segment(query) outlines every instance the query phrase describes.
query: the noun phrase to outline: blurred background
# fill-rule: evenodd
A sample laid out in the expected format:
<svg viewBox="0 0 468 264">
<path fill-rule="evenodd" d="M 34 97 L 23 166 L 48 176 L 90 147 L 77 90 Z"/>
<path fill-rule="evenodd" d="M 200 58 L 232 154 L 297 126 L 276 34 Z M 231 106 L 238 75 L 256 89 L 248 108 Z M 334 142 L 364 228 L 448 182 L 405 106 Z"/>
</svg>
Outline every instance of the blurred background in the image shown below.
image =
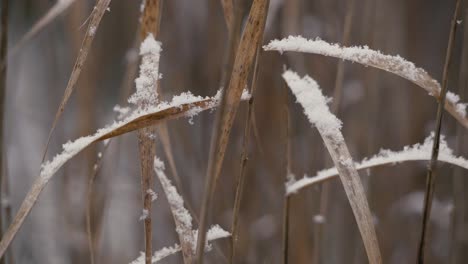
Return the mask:
<svg viewBox="0 0 468 264">
<path fill-rule="evenodd" d="M 254 117 L 256 126 L 251 133 L 244 195 L 241 207 L 237 263 L 282 263 L 282 232 L 287 150 L 285 137 L 290 136 L 290 169 L 295 176 L 315 175 L 316 171 L 330 166 L 331 161 L 318 133 L 310 125 L 281 78 L 284 65 L 302 74 L 308 74 L 319 82 L 326 95 L 333 96 L 339 60 L 310 54 L 262 52 L 259 63 L 259 79 L 255 94 Z M 8 223 L 8 210 L 14 215 L 39 172 L 47 136 L 61 99 L 86 30 L 86 21 L 96 1 L 92 0 L 78 0 L 8 60 L 8 68 L 4 128 L 4 188 L 2 200 L 4 231 Z M 346 15 L 352 14 L 347 45 L 366 45 L 387 54 L 400 55 L 426 70 L 436 79 L 441 80 L 450 26 L 456 1 L 426 0 L 354 0 L 353 11 L 349 11 L 352 0 L 271 0 L 264 41 L 295 35 L 342 43 Z M 408 81 L 382 71 L 345 62 L 342 96 L 337 114 L 344 124 L 342 131 L 355 161 L 371 156 L 382 148 L 395 150 L 423 141 L 434 128 L 437 104 L 426 92 Z M 77 86 L 52 138 L 47 160 L 60 151 L 62 143 L 91 133 L 115 119 L 114 105 L 122 103 L 122 96 L 135 89 L 126 72 L 129 64 L 135 63 L 140 1 L 114 0 L 103 18 Z M 89 148 L 66 165 L 48 185 L 7 253 L 17 263 L 89 263 L 85 215 L 89 179 L 96 159 L 104 146 L 100 143 Z M 160 70 L 163 75 L 161 82 L 162 98 L 166 99 L 185 91 L 204 96 L 214 95 L 218 89 L 228 35 L 220 0 L 164 0 L 160 37 L 163 47 Z M 97 263 L 130 263 L 143 249 L 143 225 L 139 218 L 141 212 L 140 173 L 136 133 L 130 133 L 113 140 L 107 151 L 93 187 L 92 229 Z M 375 220 L 377 232 L 385 263 L 415 263 L 420 230 L 427 162 L 409 162 L 361 172 Z M 323 224 L 320 220 L 320 186 L 309 187 L 291 198 L 289 263 L 367 263 L 367 257 L 350 207 L 340 182 L 335 179 L 329 182 L 329 204 Z M 465 197 L 468 172 L 440 163 L 430 226 L 429 263 L 465 263 L 468 258 L 468 232 Z M 194 125 L 183 119 L 167 122 L 177 171 L 181 178 L 185 202 L 199 212 L 203 194 L 210 142 L 215 115 L 207 111 L 194 118 Z M 230 231 L 236 183 L 240 170 L 240 157 L 247 105 L 243 103 L 239 109 L 215 197 L 211 221 Z M 55 4 L 55 0 L 10 0 L 8 44 L 10 48 Z M 468 11 L 464 2 L 461 12 L 449 82 L 449 90 L 464 96 L 468 81 Z M 160 197 L 153 205 L 154 250 L 178 242 L 170 211 L 160 183 L 156 179 L 154 188 Z M 443 118 L 443 133 L 456 154 L 468 156 L 468 146 L 463 140 L 468 134 L 449 114 Z M 215 241 L 218 249 L 207 254 L 208 263 L 226 263 L 229 239 Z M 181 255 L 166 258 L 162 263 L 182 263 Z M 247 16 L 251 1 L 239 0 Z M 156 155 L 167 161 L 159 141 Z M 321 230 L 321 239 L 317 239 L 317 230 Z"/>
</svg>

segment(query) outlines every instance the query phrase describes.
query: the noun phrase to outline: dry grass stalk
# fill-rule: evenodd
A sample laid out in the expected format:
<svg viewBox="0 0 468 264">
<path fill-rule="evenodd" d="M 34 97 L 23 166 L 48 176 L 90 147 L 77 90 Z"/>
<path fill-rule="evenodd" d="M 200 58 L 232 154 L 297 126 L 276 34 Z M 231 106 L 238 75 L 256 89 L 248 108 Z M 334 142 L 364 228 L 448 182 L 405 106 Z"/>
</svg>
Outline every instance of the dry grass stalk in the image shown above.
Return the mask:
<svg viewBox="0 0 468 264">
<path fill-rule="evenodd" d="M 155 110 L 147 113 L 137 114 L 108 128 L 98 130 L 94 135 L 81 138 L 74 142 L 64 145 L 65 148 L 63 152 L 55 157 L 52 161 L 44 163 L 41 171 L 41 175 L 36 179 L 19 209 L 11 224 L 0 242 L 0 258 L 4 255 L 6 250 L 16 235 L 21 226 L 35 204 L 41 192 L 55 174 L 64 164 L 91 144 L 111 138 L 165 121 L 189 115 L 193 115 L 193 111 L 199 112 L 216 107 L 219 103 L 219 98 L 214 97 L 207 99 L 197 99 L 188 103 L 156 107 Z M 249 99 L 246 96 L 244 100 Z"/>
<path fill-rule="evenodd" d="M 48 12 L 35 23 L 28 32 L 24 34 L 18 42 L 18 43 L 13 46 L 8 53 L 7 57 L 1 59 L 1 67 L 4 67 L 7 62 L 6 60 L 12 57 L 17 54 L 17 52 L 21 50 L 23 46 L 33 39 L 36 35 L 40 33 L 44 28 L 52 22 L 60 15 L 70 7 L 76 0 L 57 0 L 57 1 Z"/>
<path fill-rule="evenodd" d="M 4 155 L 5 151 L 4 142 L 4 136 L 5 106 L 5 96 L 7 85 L 6 79 L 7 77 L 7 66 L 5 63 L 5 67 L 0 68 L 0 109 L 1 113 L 0 120 L 0 184 L 0 199 L 3 199 L 4 195 L 2 186 L 4 181 L 8 185 L 8 180 L 7 178 L 6 171 L 4 168 L 4 162 L 6 158 Z M 2 0 L 1 4 L 0 37 L 0 61 L 6 61 L 7 57 L 8 37 L 8 29 L 9 7 L 9 0 Z M 3 235 L 3 219 L 5 219 L 4 214 L 3 206 L 0 206 L 0 237 L 4 236 Z M 5 264 L 5 258 L 0 258 L 0 264 Z"/>
<path fill-rule="evenodd" d="M 53 131 L 54 131 L 58 121 L 61 116 L 68 101 L 71 95 L 75 88 L 76 83 L 80 75 L 88 54 L 101 20 L 109 5 L 112 0 L 99 0 L 96 5 L 92 12 L 90 21 L 83 40 L 81 48 L 74 66 L 67 85 L 62 99 L 54 119 L 49 133 L 42 160 L 44 162 L 46 155 Z"/>
<path fill-rule="evenodd" d="M 465 208 L 465 202 L 466 198 L 465 191 L 466 182 L 464 172 L 462 169 L 458 168 L 454 172 L 452 188 L 453 192 L 454 210 L 452 217 L 451 239 L 452 243 L 450 257 L 451 255 L 451 263 L 454 264 L 462 262 L 462 258 L 463 250 L 461 250 L 462 240 L 461 230 L 463 230 L 465 216 L 466 214 L 462 208 Z M 458 86 L 458 93 L 463 100 L 467 99 L 465 88 L 468 87 L 468 10 L 464 9 L 464 13 L 463 26 L 464 30 L 463 35 L 463 41 Z M 458 153 L 462 151 L 466 155 L 467 143 L 464 133 L 463 127 L 457 126 L 456 131 L 456 145 L 455 149 Z"/>
<path fill-rule="evenodd" d="M 289 100 L 289 96 L 287 92 L 287 83 L 283 82 L 282 88 L 284 100 L 283 111 L 285 127 L 284 143 L 286 151 L 285 152 L 286 182 L 295 181 L 295 177 L 292 173 L 291 166 L 292 153 L 291 155 L 291 124 L 290 117 Z M 283 257 L 283 263 L 285 264 L 289 263 L 289 245 L 290 235 L 289 231 L 290 209 L 292 200 L 290 196 L 285 195 L 283 203 L 283 225 L 282 229 L 283 237 L 282 245 Z"/>
<path fill-rule="evenodd" d="M 439 83 L 428 74 L 424 69 L 416 67 L 413 63 L 409 62 L 398 56 L 392 56 L 383 54 L 377 51 L 372 50 L 366 47 L 341 47 L 338 45 L 333 45 L 321 40 L 310 40 L 300 37 L 291 37 L 281 40 L 274 40 L 264 47 L 265 50 L 276 50 L 280 52 L 291 51 L 310 53 L 339 58 L 364 65 L 374 67 L 395 74 L 412 82 L 425 90 L 439 101 L 441 88 Z M 459 102 L 459 98 L 456 94 L 449 93 L 445 102 L 445 109 L 459 122 L 466 128 L 468 128 L 468 120 L 466 116 L 466 104 Z"/>
<path fill-rule="evenodd" d="M 437 111 L 435 133 L 431 159 L 428 167 L 426 183 L 426 188 L 424 202 L 422 221 L 422 229 L 420 239 L 418 246 L 418 253 L 417 258 L 419 264 L 425 263 L 425 255 L 426 245 L 428 241 L 428 237 L 427 235 L 433 197 L 435 188 L 436 172 L 439 153 L 440 139 L 443 111 L 443 107 L 446 101 L 446 97 L 448 89 L 448 79 L 449 69 L 451 65 L 452 53 L 455 38 L 457 23 L 457 19 L 461 0 L 457 0 L 454 13 L 452 18 L 447 50 L 446 55 L 442 81 L 442 89 L 439 96 L 439 105 Z"/>
<path fill-rule="evenodd" d="M 233 122 L 241 97 L 242 92 L 247 82 L 248 75 L 249 75 L 254 58 L 256 49 L 259 44 L 263 32 L 262 28 L 267 15 L 268 0 L 257 0 L 253 2 L 247 22 L 238 47 L 228 88 L 225 91 L 222 102 L 222 106 L 219 113 L 220 117 L 219 121 L 215 127 L 219 128 L 218 133 L 215 134 L 213 139 L 210 154 L 205 189 L 200 217 L 200 222 L 197 243 L 197 263 L 203 263 L 204 247 L 206 239 L 207 216 L 211 208 L 212 199 L 219 176 Z"/>
<path fill-rule="evenodd" d="M 305 113 L 308 117 L 310 122 L 316 126 L 332 158 L 334 163 L 337 168 L 344 188 L 352 209 L 367 252 L 369 263 L 374 264 L 380 264 L 382 261 L 371 213 L 362 184 L 341 132 L 341 122 L 329 110 L 326 104 L 327 100 L 322 94 L 317 84 L 314 80 L 307 76 L 301 79 L 295 72 L 287 71 L 282 75 L 286 81 L 298 100 L 304 108 Z"/>
<path fill-rule="evenodd" d="M 151 216 L 152 198 L 148 190 L 152 190 L 154 183 L 154 176 L 153 161 L 156 154 L 156 143 L 154 138 L 151 138 L 156 135 L 156 127 L 147 127 L 137 131 L 139 147 L 141 178 L 141 191 L 143 202 L 143 209 L 148 215 L 144 220 L 145 246 L 145 263 L 150 264 L 152 257 L 152 221 Z M 145 0 L 141 21 L 140 36 L 142 42 L 151 33 L 156 39 L 159 35 L 160 22 L 162 13 L 162 0 Z M 154 91 L 157 96 L 157 90 L 158 80 L 154 84 Z"/>
</svg>

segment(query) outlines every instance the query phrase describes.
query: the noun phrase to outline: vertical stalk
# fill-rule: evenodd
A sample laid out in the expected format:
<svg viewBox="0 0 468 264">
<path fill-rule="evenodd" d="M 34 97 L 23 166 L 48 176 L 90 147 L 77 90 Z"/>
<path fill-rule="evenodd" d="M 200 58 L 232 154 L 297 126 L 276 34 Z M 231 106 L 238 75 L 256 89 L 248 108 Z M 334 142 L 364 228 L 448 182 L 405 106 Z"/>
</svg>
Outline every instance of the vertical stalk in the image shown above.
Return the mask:
<svg viewBox="0 0 468 264">
<path fill-rule="evenodd" d="M 460 254 L 460 233 L 462 232 L 465 218 L 465 190 L 466 182 L 463 170 L 459 168 L 454 168 L 453 189 L 454 209 L 452 214 L 451 243 L 451 263 L 461 263 Z M 462 51 L 458 87 L 458 93 L 462 101 L 465 101 L 466 97 L 466 89 L 468 86 L 468 11 L 465 9 L 464 20 L 463 47 Z M 457 126 L 456 131 L 456 141 L 455 152 L 459 154 L 466 154 L 466 139 L 464 135 L 464 128 L 460 126 Z"/>
<path fill-rule="evenodd" d="M 145 246 L 145 264 L 151 264 L 152 260 L 152 222 L 151 218 L 152 196 L 148 190 L 152 188 L 154 184 L 154 175 L 153 164 L 156 148 L 154 139 L 151 136 L 156 134 L 156 127 L 147 127 L 137 131 L 139 149 L 141 173 L 141 190 L 143 202 L 143 210 L 147 211 L 147 216 L 144 220 Z M 159 30 L 162 11 L 163 0 L 145 0 L 145 4 L 141 20 L 141 24 L 140 35 L 142 41 L 150 34 L 152 34 L 156 39 L 159 35 Z M 155 94 L 157 90 L 156 83 L 155 85 Z"/>
<path fill-rule="evenodd" d="M 342 91 L 344 76 L 344 67 L 345 65 L 343 60 L 340 60 L 338 63 L 335 81 L 333 100 L 331 107 L 331 112 L 339 117 L 339 109 L 342 95 Z M 355 0 L 352 0 L 348 3 L 346 15 L 344 21 L 344 25 L 342 39 L 342 45 L 344 46 L 348 45 L 350 37 L 352 26 L 355 4 Z M 314 260 L 313 263 L 315 264 L 322 263 L 321 257 L 321 253 L 322 235 L 323 237 L 325 223 L 319 222 L 315 223 L 314 242 L 314 246 L 315 250 L 313 256 Z M 329 183 L 324 183 L 320 189 L 319 208 L 319 214 L 326 219 L 326 215 L 328 211 L 329 203 L 329 196 L 330 188 Z"/>
<path fill-rule="evenodd" d="M 435 186 L 437 163 L 439 148 L 442 120 L 447 90 L 448 92 L 448 76 L 451 60 L 456 30 L 458 12 L 461 0 L 457 0 L 453 17 L 452 18 L 446 55 L 442 81 L 442 89 L 440 93 L 436 121 L 434 141 L 431 158 L 427 173 L 427 178 L 422 220 L 422 229 L 418 249 L 417 259 L 419 264 L 425 263 L 425 255 L 426 245 L 428 241 L 427 235 Z"/>
<path fill-rule="evenodd" d="M 5 61 L 5 65 L 5 66 L 0 69 L 0 109 L 1 113 L 0 120 L 0 153 L 1 151 L 0 160 L 0 200 L 3 199 L 3 190 L 1 185 L 3 181 L 5 176 L 3 166 L 4 156 L 4 130 L 5 108 L 6 76 L 7 78 L 7 64 L 8 64 L 5 60 L 7 54 L 8 34 L 9 0 L 2 0 L 1 13 L 1 28 L 0 51 L 0 61 Z M 3 237 L 3 211 L 3 207 L 0 206 L 0 237 Z M 5 264 L 5 258 L 0 259 L 0 264 Z"/>
</svg>

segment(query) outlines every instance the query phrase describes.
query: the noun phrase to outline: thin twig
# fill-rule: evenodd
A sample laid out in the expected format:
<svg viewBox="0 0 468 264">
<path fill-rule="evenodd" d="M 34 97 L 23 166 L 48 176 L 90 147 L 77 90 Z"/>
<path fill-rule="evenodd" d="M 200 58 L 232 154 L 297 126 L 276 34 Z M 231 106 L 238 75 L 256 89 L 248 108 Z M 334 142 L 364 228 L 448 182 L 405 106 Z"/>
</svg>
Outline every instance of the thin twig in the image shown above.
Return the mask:
<svg viewBox="0 0 468 264">
<path fill-rule="evenodd" d="M 451 242 L 451 251 L 450 255 L 452 264 L 461 263 L 461 236 L 460 234 L 463 229 L 465 216 L 465 198 L 466 200 L 465 190 L 466 182 L 464 173 L 462 169 L 456 168 L 454 171 L 453 182 L 452 186 L 453 194 L 454 209 L 452 215 Z M 461 58 L 461 62 L 459 74 L 458 91 L 461 100 L 466 100 L 466 90 L 468 86 L 468 10 L 465 10 L 463 24 L 464 29 L 463 38 L 463 48 Z M 467 146 L 463 128 L 457 125 L 456 132 L 456 148 L 457 153 L 464 152 L 463 154 L 466 154 Z"/>
<path fill-rule="evenodd" d="M 83 39 L 82 45 L 74 66 L 68 82 L 64 92 L 64 94 L 56 113 L 50 130 L 48 136 L 44 151 L 42 158 L 42 162 L 44 162 L 48 149 L 52 135 L 59 120 L 64 110 L 66 105 L 74 90 L 82 70 L 93 41 L 102 18 L 108 7 L 111 1 L 112 0 L 98 0 L 97 4 L 93 10 L 91 15 L 91 19 L 89 24 L 85 35 Z"/>
<path fill-rule="evenodd" d="M 0 26 L 1 33 L 0 46 L 0 61 L 5 61 L 5 66 L 0 69 L 0 109 L 1 113 L 0 120 L 0 182 L 0 200 L 2 200 L 4 195 L 2 187 L 3 180 L 7 182 L 6 175 L 4 171 L 3 163 L 5 159 L 4 154 L 4 132 L 5 106 L 5 94 L 7 86 L 6 77 L 7 79 L 7 65 L 6 61 L 8 41 L 8 29 L 9 7 L 9 0 L 2 0 L 2 6 Z M 0 206 L 0 237 L 3 237 L 3 223 L 4 215 L 3 206 Z M 0 258 L 0 264 L 5 264 L 5 258 Z"/>
<path fill-rule="evenodd" d="M 251 96 L 249 103 L 247 107 L 247 114 L 244 131 L 242 149 L 241 159 L 240 166 L 240 173 L 236 187 L 236 192 L 233 211 L 233 215 L 231 237 L 231 241 L 230 264 L 234 263 L 236 248 L 236 243 L 238 239 L 238 223 L 241 203 L 243 195 L 244 186 L 246 170 L 246 166 L 249 158 L 248 155 L 248 151 L 252 119 L 254 99 L 254 95 L 257 82 L 258 75 L 258 71 L 259 59 L 261 52 L 261 47 L 258 47 L 256 59 L 254 67 L 254 72 L 252 80 L 251 88 L 250 92 Z"/>
<path fill-rule="evenodd" d="M 425 263 L 425 249 L 428 238 L 427 239 L 428 225 L 430 216 L 433 197 L 435 186 L 436 173 L 439 150 L 440 139 L 442 119 L 446 96 L 448 89 L 448 75 L 451 62 L 452 53 L 456 31 L 458 12 L 461 0 L 457 0 L 453 17 L 452 18 L 448 43 L 442 81 L 442 87 L 439 98 L 439 102 L 437 112 L 435 134 L 430 163 L 428 167 L 426 183 L 426 190 L 425 194 L 422 221 L 422 229 L 418 249 L 417 259 L 419 264 Z"/>
</svg>

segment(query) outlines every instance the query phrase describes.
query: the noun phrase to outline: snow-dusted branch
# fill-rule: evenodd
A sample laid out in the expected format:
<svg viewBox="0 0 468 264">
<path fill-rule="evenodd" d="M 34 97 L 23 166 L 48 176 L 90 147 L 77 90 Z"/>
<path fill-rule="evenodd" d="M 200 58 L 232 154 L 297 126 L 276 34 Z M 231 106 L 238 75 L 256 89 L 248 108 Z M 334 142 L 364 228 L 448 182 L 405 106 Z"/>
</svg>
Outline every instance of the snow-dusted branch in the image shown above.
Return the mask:
<svg viewBox="0 0 468 264">
<path fill-rule="evenodd" d="M 342 122 L 331 113 L 327 105 L 328 100 L 322 93 L 318 85 L 313 79 L 308 76 L 301 78 L 294 72 L 290 71 L 285 71 L 283 77 L 298 101 L 304 107 L 304 112 L 308 118 L 311 124 L 317 128 L 332 158 L 335 165 L 338 169 L 339 175 L 352 209 L 362 237 L 370 264 L 378 264 L 382 263 L 381 256 L 370 210 L 361 181 L 355 167 L 341 132 Z"/>
<path fill-rule="evenodd" d="M 355 164 L 357 170 L 361 170 L 384 165 L 391 165 L 409 161 L 426 161 L 431 159 L 431 153 L 433 141 L 433 135 L 426 138 L 423 144 L 416 144 L 412 146 L 407 146 L 401 151 L 382 150 L 376 155 L 370 158 L 366 158 L 361 162 Z M 304 188 L 333 178 L 339 175 L 336 168 L 331 168 L 320 171 L 313 177 L 305 177 L 299 180 L 288 183 L 286 187 L 287 195 L 292 195 Z M 468 160 L 462 157 L 455 156 L 445 140 L 441 136 L 439 155 L 438 160 L 447 163 L 458 166 L 465 169 L 468 169 Z"/>
<path fill-rule="evenodd" d="M 320 39 L 310 40 L 304 38 L 300 36 L 291 36 L 281 40 L 272 40 L 269 44 L 264 46 L 264 50 L 275 50 L 280 52 L 291 51 L 310 53 L 333 57 L 358 63 L 367 66 L 378 68 L 397 75 L 406 79 L 414 83 L 424 89 L 438 100 L 441 89 L 440 84 L 423 69 L 416 66 L 412 63 L 399 56 L 394 56 L 382 54 L 381 52 L 370 49 L 366 46 L 362 47 L 342 47 L 337 44 L 330 44 Z M 466 117 L 466 104 L 460 102 L 460 98 L 455 94 L 448 92 L 445 105 L 445 109 L 464 126 L 468 129 L 468 120 Z"/>
</svg>

